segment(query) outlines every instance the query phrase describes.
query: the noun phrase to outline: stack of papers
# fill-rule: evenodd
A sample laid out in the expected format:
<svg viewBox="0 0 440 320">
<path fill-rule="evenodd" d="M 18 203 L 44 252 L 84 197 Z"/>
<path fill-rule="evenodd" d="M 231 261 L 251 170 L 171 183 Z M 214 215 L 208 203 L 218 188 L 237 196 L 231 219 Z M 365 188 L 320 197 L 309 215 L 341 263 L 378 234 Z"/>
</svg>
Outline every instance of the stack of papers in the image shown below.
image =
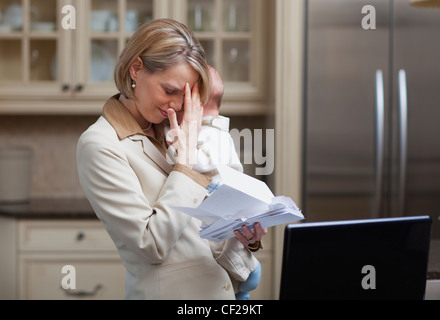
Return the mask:
<svg viewBox="0 0 440 320">
<path fill-rule="evenodd" d="M 176 207 L 176 209 L 202 221 L 202 227 L 200 233 L 200 237 L 219 242 L 235 237 L 234 231 L 241 228 L 245 225 L 253 230 L 253 224 L 258 222 L 265 228 L 304 219 L 304 217 L 300 210 L 291 198 L 282 196 L 275 197 L 269 188 L 264 182 L 259 180 L 226 166 L 221 166 L 218 169 L 222 179 L 222 186 L 211 194 L 198 208 L 184 207 Z"/>
</svg>

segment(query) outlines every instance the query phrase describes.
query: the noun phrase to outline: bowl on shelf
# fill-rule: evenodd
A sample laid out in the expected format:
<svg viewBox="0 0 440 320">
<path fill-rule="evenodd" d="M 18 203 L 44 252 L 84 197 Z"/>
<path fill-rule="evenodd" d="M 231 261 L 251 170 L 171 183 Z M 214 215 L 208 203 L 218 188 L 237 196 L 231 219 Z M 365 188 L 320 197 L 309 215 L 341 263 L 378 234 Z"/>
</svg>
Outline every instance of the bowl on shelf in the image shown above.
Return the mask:
<svg viewBox="0 0 440 320">
<path fill-rule="evenodd" d="M 31 30 L 34 31 L 44 31 L 46 32 L 55 30 L 55 23 L 53 22 L 32 22 L 31 25 Z"/>
</svg>

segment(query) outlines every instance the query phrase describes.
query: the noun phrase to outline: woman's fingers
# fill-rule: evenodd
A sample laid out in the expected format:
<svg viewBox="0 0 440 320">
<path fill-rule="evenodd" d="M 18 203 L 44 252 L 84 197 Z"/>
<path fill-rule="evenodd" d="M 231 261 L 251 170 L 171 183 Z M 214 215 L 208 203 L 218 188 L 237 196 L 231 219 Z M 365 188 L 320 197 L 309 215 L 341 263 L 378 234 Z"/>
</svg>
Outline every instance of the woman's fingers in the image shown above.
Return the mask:
<svg viewBox="0 0 440 320">
<path fill-rule="evenodd" d="M 177 141 L 179 132 L 179 125 L 176 113 L 173 109 L 169 108 L 167 111 L 170 124 L 170 129 L 167 134 L 166 137 L 167 144 L 170 146 L 174 144 Z"/>
<path fill-rule="evenodd" d="M 237 230 L 234 233 L 238 241 L 244 245 L 245 246 L 247 246 L 249 243 L 247 239 L 243 234 L 243 233 Z"/>
<path fill-rule="evenodd" d="M 198 86 L 194 85 L 192 91 L 188 83 L 185 83 L 185 93 L 183 110 L 183 118 L 180 125 L 178 116 L 174 110 L 169 110 L 168 114 L 170 122 L 170 132 L 174 137 L 174 139 L 167 138 L 172 141 L 173 145 L 177 151 L 177 163 L 185 165 L 191 168 L 196 163 L 197 155 L 196 151 L 197 145 L 198 134 L 200 130 L 202 117 L 202 111 Z M 169 144 L 171 142 L 167 140 Z"/>
<path fill-rule="evenodd" d="M 262 239 L 263 236 L 267 234 L 267 228 L 263 229 L 260 223 L 256 222 L 258 223 L 255 223 L 255 231 L 256 237 L 258 240 L 258 241 Z"/>
<path fill-rule="evenodd" d="M 241 231 L 236 229 L 235 234 L 236 238 L 245 246 L 247 246 L 256 242 L 262 240 L 263 236 L 267 233 L 267 229 L 263 229 L 260 223 L 258 223 L 258 222 L 254 224 L 254 231 L 252 232 L 248 226 L 242 226 Z"/>
<path fill-rule="evenodd" d="M 200 95 L 198 87 L 198 83 L 196 82 L 193 87 L 191 93 L 192 103 L 193 103 L 195 108 L 200 108 L 201 104 L 200 99 Z"/>
<path fill-rule="evenodd" d="M 188 113 L 192 112 L 192 93 L 190 87 L 188 83 L 186 83 L 185 86 L 185 92 L 184 109 L 184 115 L 188 114 Z"/>
<path fill-rule="evenodd" d="M 197 82 L 191 89 L 188 83 L 185 86 L 185 90 L 184 111 L 184 120 L 189 122 L 194 121 L 198 121 L 203 110 L 200 99 L 200 95 Z"/>
<path fill-rule="evenodd" d="M 248 226 L 243 226 L 242 229 L 244 233 L 244 235 L 249 242 L 251 242 L 255 240 L 254 234 L 253 233 Z"/>
<path fill-rule="evenodd" d="M 167 111 L 168 116 L 170 123 L 170 128 L 171 130 L 178 129 L 179 125 L 176 113 L 173 109 L 169 108 Z"/>
<path fill-rule="evenodd" d="M 203 116 L 203 106 L 200 99 L 200 95 L 198 87 L 198 83 L 197 83 L 193 86 L 192 93 L 192 101 L 194 113 L 194 120 L 197 124 L 196 128 L 197 132 L 197 136 L 200 133 Z"/>
</svg>

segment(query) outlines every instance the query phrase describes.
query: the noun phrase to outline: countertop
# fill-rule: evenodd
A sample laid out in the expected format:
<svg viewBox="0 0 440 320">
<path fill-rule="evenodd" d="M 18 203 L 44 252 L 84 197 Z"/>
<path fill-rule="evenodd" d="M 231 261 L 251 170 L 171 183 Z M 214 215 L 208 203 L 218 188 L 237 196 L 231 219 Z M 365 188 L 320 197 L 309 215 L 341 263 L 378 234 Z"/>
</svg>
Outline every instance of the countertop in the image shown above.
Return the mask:
<svg viewBox="0 0 440 320">
<path fill-rule="evenodd" d="M 97 218 L 88 200 L 86 199 L 73 199 L 33 199 L 25 203 L 0 203 L 0 216 L 22 219 L 97 219 Z"/>
</svg>

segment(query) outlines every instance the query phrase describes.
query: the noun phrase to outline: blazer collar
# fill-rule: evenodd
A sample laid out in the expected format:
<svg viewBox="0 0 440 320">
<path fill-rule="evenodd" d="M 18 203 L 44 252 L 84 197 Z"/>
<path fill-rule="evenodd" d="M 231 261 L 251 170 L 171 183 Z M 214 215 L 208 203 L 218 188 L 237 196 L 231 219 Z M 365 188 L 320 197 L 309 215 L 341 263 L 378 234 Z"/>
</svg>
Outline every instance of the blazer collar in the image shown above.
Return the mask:
<svg viewBox="0 0 440 320">
<path fill-rule="evenodd" d="M 156 138 L 152 136 L 145 134 L 140 126 L 128 110 L 119 100 L 119 94 L 110 98 L 104 105 L 102 115 L 112 126 L 115 130 L 120 140 L 128 138 L 134 141 L 142 141 L 144 153 L 150 158 L 163 170 L 168 174 L 172 171 L 173 167 L 168 162 L 166 158 L 166 145 L 164 131 L 164 127 L 166 123 L 155 125 Z"/>
</svg>

